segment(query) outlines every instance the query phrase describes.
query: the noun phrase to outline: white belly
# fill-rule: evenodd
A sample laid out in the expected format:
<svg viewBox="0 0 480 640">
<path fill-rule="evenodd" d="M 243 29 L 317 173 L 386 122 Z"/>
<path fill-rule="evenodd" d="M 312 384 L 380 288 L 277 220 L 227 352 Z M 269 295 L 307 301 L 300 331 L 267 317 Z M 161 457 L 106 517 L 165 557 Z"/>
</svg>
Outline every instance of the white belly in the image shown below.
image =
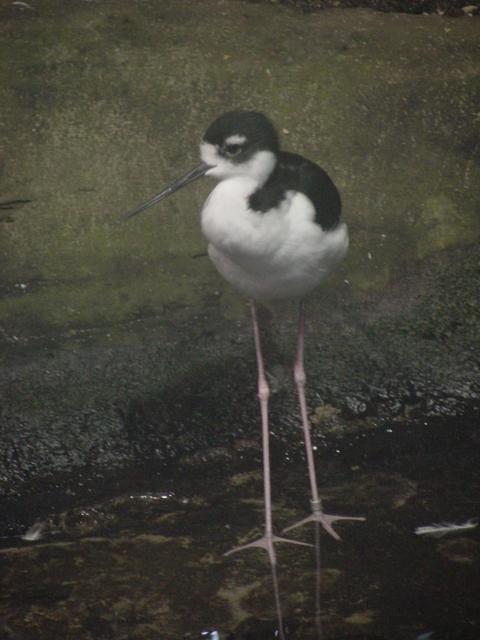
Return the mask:
<svg viewBox="0 0 480 640">
<path fill-rule="evenodd" d="M 202 210 L 202 230 L 209 243 L 209 256 L 223 277 L 239 290 L 251 298 L 269 300 L 293 297 L 301 297 L 316 287 L 344 256 L 348 247 L 348 235 L 346 225 L 342 224 L 334 230 L 325 232 L 314 221 L 314 207 L 307 197 L 297 192 L 289 192 L 278 208 L 265 213 L 258 213 L 247 208 L 248 196 L 256 187 L 255 182 L 247 178 L 232 178 L 219 183 L 209 196 Z"/>
</svg>

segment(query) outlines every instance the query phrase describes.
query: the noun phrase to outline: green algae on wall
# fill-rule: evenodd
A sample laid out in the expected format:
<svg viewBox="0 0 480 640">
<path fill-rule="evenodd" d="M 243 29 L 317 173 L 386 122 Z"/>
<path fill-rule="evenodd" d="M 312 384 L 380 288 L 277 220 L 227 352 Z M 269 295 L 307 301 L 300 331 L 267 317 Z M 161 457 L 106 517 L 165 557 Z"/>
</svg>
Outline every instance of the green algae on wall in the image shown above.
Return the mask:
<svg viewBox="0 0 480 640">
<path fill-rule="evenodd" d="M 401 275 L 406 267 L 448 246 L 475 241 L 480 235 L 478 208 L 480 177 L 478 158 L 478 35 L 471 19 L 451 21 L 434 16 L 381 15 L 363 11 L 329 11 L 307 16 L 284 7 L 236 2 L 194 1 L 124 2 L 66 5 L 58 0 L 47 0 L 33 15 L 4 8 L 0 28 L 2 146 L 6 151 L 0 174 L 1 199 L 31 198 L 34 202 L 12 213 L 13 223 L 0 222 L 0 267 L 6 296 L 0 303 L 0 314 L 5 334 L 19 336 L 117 324 L 142 315 L 159 314 L 170 304 L 198 306 L 216 289 L 227 290 L 207 260 L 192 258 L 206 249 L 199 228 L 199 208 L 211 184 L 195 185 L 137 220 L 119 224 L 119 214 L 150 196 L 196 162 L 197 144 L 207 123 L 220 112 L 235 106 L 264 109 L 278 125 L 286 148 L 299 151 L 323 165 L 340 187 L 352 243 L 343 273 L 355 290 L 380 290 Z"/>
</svg>

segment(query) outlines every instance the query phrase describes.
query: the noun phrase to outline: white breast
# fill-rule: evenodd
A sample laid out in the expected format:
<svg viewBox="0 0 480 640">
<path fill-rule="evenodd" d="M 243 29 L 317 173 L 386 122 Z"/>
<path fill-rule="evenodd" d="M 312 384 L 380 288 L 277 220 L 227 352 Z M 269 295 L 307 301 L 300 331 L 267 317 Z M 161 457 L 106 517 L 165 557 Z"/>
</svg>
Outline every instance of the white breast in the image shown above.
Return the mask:
<svg viewBox="0 0 480 640">
<path fill-rule="evenodd" d="M 302 296 L 317 286 L 345 255 L 348 247 L 348 235 L 346 226 L 342 224 L 334 230 L 325 232 L 314 222 L 315 212 L 312 202 L 302 193 L 290 191 L 277 208 L 264 213 L 255 212 L 248 208 L 248 197 L 257 187 L 257 183 L 249 177 L 234 177 L 221 181 L 210 194 L 202 210 L 202 230 L 209 242 L 209 256 L 225 279 L 246 295 L 255 299 L 276 299 Z"/>
</svg>

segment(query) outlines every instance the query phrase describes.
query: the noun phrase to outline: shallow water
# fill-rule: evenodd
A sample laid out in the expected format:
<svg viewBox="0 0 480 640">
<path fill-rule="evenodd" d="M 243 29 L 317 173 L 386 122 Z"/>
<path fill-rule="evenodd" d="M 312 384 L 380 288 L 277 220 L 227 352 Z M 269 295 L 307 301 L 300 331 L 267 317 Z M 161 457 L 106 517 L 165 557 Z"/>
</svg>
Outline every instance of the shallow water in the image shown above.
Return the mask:
<svg viewBox="0 0 480 640">
<path fill-rule="evenodd" d="M 262 491 L 259 442 L 238 441 L 235 451 L 211 450 L 200 457 L 184 458 L 177 467 L 140 468 L 103 481 L 103 485 L 79 487 L 77 495 L 46 493 L 32 504 L 16 505 L 17 512 L 6 514 L 11 525 L 4 538 L 0 555 L 2 590 L 0 609 L 2 637 L 27 639 L 72 638 L 128 638 L 172 640 L 182 638 L 260 639 L 277 637 L 277 625 L 268 556 L 261 550 L 251 550 L 225 558 L 224 551 L 257 535 L 262 525 Z M 287 638 L 321 638 L 334 640 L 344 638 L 412 638 L 434 631 L 432 638 L 477 638 L 480 634 L 478 591 L 480 584 L 480 527 L 439 538 L 415 536 L 414 528 L 442 521 L 460 523 L 479 515 L 478 492 L 480 473 L 478 454 L 479 437 L 475 422 L 466 418 L 457 421 L 399 422 L 344 437 L 325 439 L 317 449 L 321 490 L 328 511 L 368 517 L 367 522 L 338 524 L 343 540 L 340 544 L 323 534 L 320 538 L 321 580 L 320 613 L 322 636 L 315 621 L 317 579 L 315 549 L 288 545 L 277 546 L 279 587 Z M 308 484 L 304 461 L 273 438 L 273 474 L 274 524 L 278 531 L 308 512 Z M 42 539 L 30 543 L 17 537 L 36 521 L 46 523 Z M 312 543 L 316 540 L 313 524 L 291 533 L 294 538 Z"/>
<path fill-rule="evenodd" d="M 450 418 L 478 401 L 478 251 L 466 247 L 480 237 L 478 210 L 478 35 L 475 20 L 331 10 L 308 15 L 274 3 L 218 2 L 214 0 L 69 3 L 45 0 L 36 7 L 0 1 L 0 49 L 9 62 L 7 80 L 0 85 L 4 145 L 10 150 L 2 164 L 2 200 L 32 200 L 3 218 L 2 239 L 2 432 L 0 552 L 0 640 L 92 640 L 263 639 L 276 637 L 278 625 L 267 556 L 260 549 L 226 558 L 223 552 L 258 535 L 263 520 L 260 433 L 250 431 L 258 419 L 254 396 L 254 359 L 243 307 L 205 260 L 193 259 L 204 251 L 197 215 L 208 186 L 195 188 L 134 225 L 118 225 L 118 215 L 193 165 L 204 126 L 221 112 L 238 106 L 265 110 L 281 128 L 284 146 L 321 162 L 339 185 L 352 240 L 349 256 L 322 300 L 312 301 L 311 376 L 319 481 L 327 510 L 367 516 L 367 522 L 339 525 L 343 543 L 320 537 L 321 572 L 317 572 L 315 548 L 278 546 L 279 589 L 288 640 L 318 638 L 316 584 L 321 583 L 320 618 L 324 639 L 479 638 L 480 527 L 438 539 L 415 536 L 415 527 L 442 521 L 461 523 L 479 514 L 478 420 Z M 272 406 L 274 523 L 277 531 L 309 513 L 308 484 L 295 405 L 284 398 Z M 102 471 L 157 457 L 157 461 L 110 475 Z M 299 540 L 315 542 L 314 526 L 291 532 Z M 43 534 L 37 541 L 21 538 L 37 522 Z M 426 422 L 407 420 L 416 412 L 444 417 Z M 319 397 L 332 404 L 318 409 Z M 390 423 L 385 416 L 408 416 Z M 37 479 L 47 469 L 53 477 Z"/>
</svg>

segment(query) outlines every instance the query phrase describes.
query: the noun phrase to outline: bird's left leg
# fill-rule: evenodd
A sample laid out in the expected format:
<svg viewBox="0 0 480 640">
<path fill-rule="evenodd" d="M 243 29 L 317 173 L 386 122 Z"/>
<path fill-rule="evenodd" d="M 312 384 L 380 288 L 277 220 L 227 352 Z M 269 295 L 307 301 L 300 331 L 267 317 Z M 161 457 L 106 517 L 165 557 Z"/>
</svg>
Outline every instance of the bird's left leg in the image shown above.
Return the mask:
<svg viewBox="0 0 480 640">
<path fill-rule="evenodd" d="M 265 374 L 260 338 L 260 334 L 256 311 L 256 307 L 253 300 L 251 306 L 253 330 L 256 352 L 258 375 L 258 397 L 260 405 L 262 433 L 263 455 L 264 504 L 265 516 L 265 528 L 264 535 L 258 539 L 244 545 L 235 548 L 225 554 L 226 555 L 249 548 L 256 547 L 264 548 L 267 551 L 272 567 L 276 566 L 276 556 L 273 544 L 281 542 L 311 546 L 274 535 L 272 525 L 271 481 L 270 464 L 269 439 L 268 400 L 270 391 L 268 385 Z"/>
<path fill-rule="evenodd" d="M 340 541 L 340 537 L 334 529 L 332 525 L 335 521 L 344 520 L 349 520 L 364 521 L 365 517 L 354 517 L 335 515 L 324 513 L 318 492 L 315 467 L 308 415 L 305 396 L 305 391 L 306 377 L 304 367 L 304 345 L 305 319 L 303 300 L 300 304 L 296 356 L 294 368 L 294 378 L 297 387 L 304 438 L 311 492 L 311 502 L 312 514 L 298 522 L 284 529 L 284 532 L 300 526 L 306 523 L 314 521 L 319 522 L 330 535 Z"/>
</svg>

